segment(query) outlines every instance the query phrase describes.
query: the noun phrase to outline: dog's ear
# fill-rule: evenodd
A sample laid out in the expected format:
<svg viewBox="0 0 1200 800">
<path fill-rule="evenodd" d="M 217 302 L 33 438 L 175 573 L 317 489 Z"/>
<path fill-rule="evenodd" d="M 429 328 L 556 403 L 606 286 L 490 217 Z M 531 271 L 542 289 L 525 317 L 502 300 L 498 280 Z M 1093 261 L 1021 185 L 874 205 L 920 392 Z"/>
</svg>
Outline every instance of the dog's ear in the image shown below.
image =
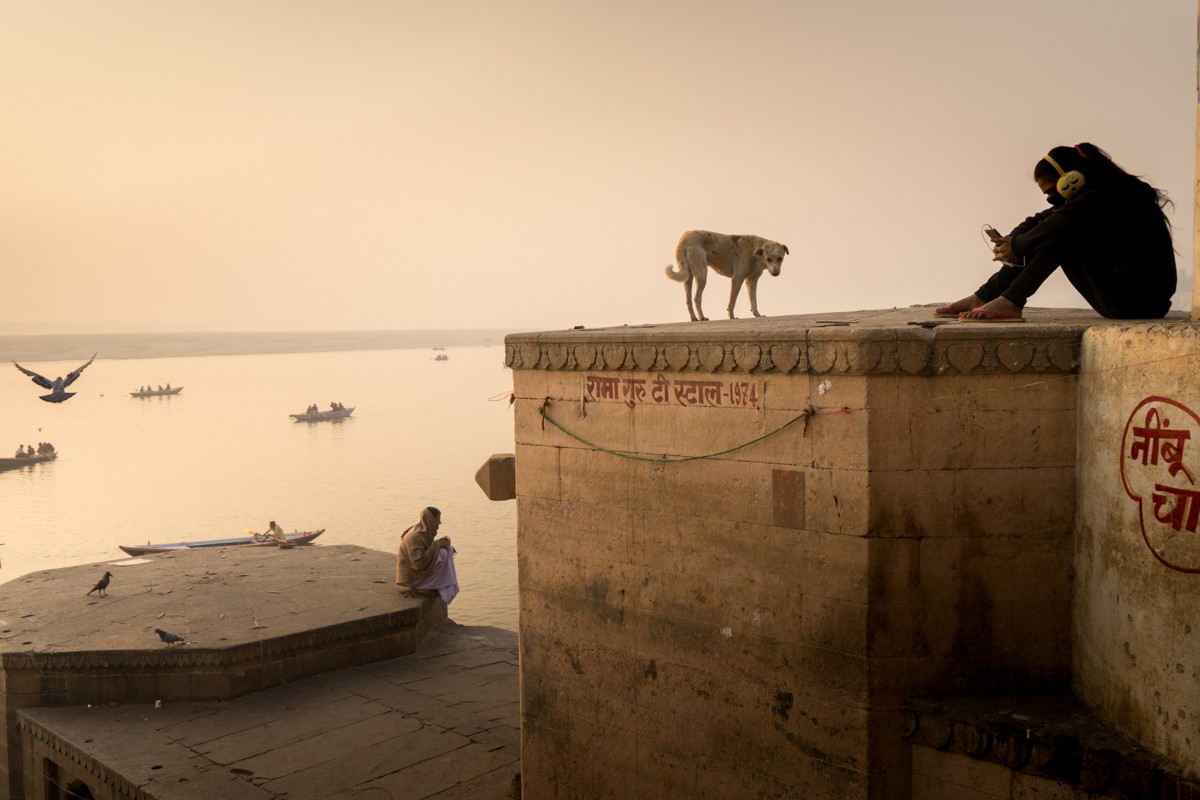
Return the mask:
<svg viewBox="0 0 1200 800">
<path fill-rule="evenodd" d="M 764 256 L 764 247 L 760 245 L 754 249 L 753 253 L 756 257 L 760 257 L 760 258 Z"/>
<path fill-rule="evenodd" d="M 787 246 L 783 244 L 783 248 L 785 255 L 790 255 L 790 252 Z"/>
</svg>

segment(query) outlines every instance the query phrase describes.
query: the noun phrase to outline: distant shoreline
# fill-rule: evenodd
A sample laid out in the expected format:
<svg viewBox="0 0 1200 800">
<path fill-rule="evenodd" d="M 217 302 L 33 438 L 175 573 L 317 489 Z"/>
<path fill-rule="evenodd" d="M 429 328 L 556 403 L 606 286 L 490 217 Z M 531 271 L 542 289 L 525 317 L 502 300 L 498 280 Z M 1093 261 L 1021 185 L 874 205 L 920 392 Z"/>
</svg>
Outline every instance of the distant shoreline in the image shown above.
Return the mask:
<svg viewBox="0 0 1200 800">
<path fill-rule="evenodd" d="M 247 355 L 474 346 L 503 346 L 504 336 L 513 331 L 496 329 L 453 329 L 449 330 L 425 330 L 239 333 L 165 333 L 0 335 L 0 361 L 40 362 L 87 359 L 97 352 L 100 359 L 128 359 Z"/>
</svg>

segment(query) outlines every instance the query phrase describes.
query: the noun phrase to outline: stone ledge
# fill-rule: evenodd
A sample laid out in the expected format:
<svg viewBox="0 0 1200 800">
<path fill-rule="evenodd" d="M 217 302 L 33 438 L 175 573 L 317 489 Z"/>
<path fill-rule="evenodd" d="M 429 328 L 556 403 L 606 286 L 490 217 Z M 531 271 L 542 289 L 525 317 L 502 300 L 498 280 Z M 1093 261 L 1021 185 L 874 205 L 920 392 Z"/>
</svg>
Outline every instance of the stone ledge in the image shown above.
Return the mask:
<svg viewBox="0 0 1200 800">
<path fill-rule="evenodd" d="M 86 783 L 98 796 L 127 798 L 257 800 L 286 797 L 399 797 L 403 796 L 506 797 L 520 769 L 516 633 L 493 628 L 460 626 L 445 620 L 431 633 L 418 653 L 367 665 L 353 666 L 249 695 L 234 702 L 183 702 L 155 705 L 123 702 L 108 705 L 26 708 L 15 715 L 24 761 L 31 769 L 27 785 L 46 780 L 47 761 Z"/>
<path fill-rule="evenodd" d="M 1018 324 L 961 323 L 932 317 L 932 305 L 907 308 L 765 318 L 512 334 L 505 338 L 505 364 L 513 369 L 563 371 L 643 371 L 773 373 L 781 374 L 922 375 L 991 373 L 1073 374 L 1078 371 L 1082 336 L 1091 327 L 1173 325 L 1188 322 L 1183 312 L 1173 312 L 1166 320 L 1134 321 L 1105 319 L 1087 309 L 1026 309 L 1026 322 Z"/>
<path fill-rule="evenodd" d="M 431 626 L 446 617 L 446 606 L 437 596 L 407 591 L 394 584 L 394 555 L 350 545 L 316 545 L 284 551 L 273 548 L 234 548 L 181 551 L 145 559 L 77 566 L 30 574 L 0 585 L 0 610 L 8 625 L 0 631 L 0 668 L 10 705 L 17 694 L 41 704 L 54 697 L 56 702 L 86 701 L 120 691 L 126 699 L 197 699 L 236 695 L 343 666 L 392 658 L 415 651 Z M 106 597 L 86 596 L 84 591 L 105 568 L 115 572 Z M 186 644 L 165 646 L 153 632 L 159 626 L 186 637 Z"/>
<path fill-rule="evenodd" d="M 1180 766 L 1106 725 L 1071 694 L 955 696 L 908 698 L 904 713 L 905 735 L 911 743 L 1001 765 L 1015 772 L 1024 772 L 1077 787 L 1097 797 L 1168 798 L 1175 800 L 1195 800 L 1200 797 L 1200 783 L 1184 774 Z"/>
</svg>

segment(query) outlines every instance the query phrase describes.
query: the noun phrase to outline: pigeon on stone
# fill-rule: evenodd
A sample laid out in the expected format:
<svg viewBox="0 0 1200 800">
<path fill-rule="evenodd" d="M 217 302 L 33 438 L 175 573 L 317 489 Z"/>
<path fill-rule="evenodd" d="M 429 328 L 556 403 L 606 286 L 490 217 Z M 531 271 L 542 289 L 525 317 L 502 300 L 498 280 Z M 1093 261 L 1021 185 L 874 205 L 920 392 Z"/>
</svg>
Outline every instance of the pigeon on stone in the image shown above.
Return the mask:
<svg viewBox="0 0 1200 800">
<path fill-rule="evenodd" d="M 103 576 L 87 594 L 89 595 L 97 591 L 101 597 L 106 595 L 106 590 L 110 582 L 113 573 L 106 571 Z"/>
<path fill-rule="evenodd" d="M 32 378 L 33 382 L 39 386 L 50 390 L 49 394 L 39 396 L 43 401 L 53 403 L 61 403 L 73 396 L 76 392 L 68 392 L 64 390 L 78 379 L 84 369 L 94 361 L 96 353 L 89 361 L 69 373 L 64 377 L 59 377 L 51 381 L 37 373 L 20 366 L 17 362 L 12 361 L 18 370 Z"/>
<path fill-rule="evenodd" d="M 184 637 L 174 633 L 157 628 L 156 627 L 155 632 L 163 642 L 169 646 L 179 643 L 186 643 Z"/>
</svg>

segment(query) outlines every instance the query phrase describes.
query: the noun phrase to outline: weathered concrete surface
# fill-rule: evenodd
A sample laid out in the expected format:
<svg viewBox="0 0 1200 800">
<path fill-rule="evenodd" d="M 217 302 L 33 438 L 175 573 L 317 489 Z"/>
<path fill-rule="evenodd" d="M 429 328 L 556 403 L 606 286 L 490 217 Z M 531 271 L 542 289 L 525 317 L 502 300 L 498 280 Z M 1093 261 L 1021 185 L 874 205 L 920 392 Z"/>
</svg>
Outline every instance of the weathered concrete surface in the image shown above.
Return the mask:
<svg viewBox="0 0 1200 800">
<path fill-rule="evenodd" d="M 1183 763 L 1193 776 L 1200 777 L 1200 525 L 1200 327 L 1192 326 L 1122 326 L 1088 332 L 1083 352 L 1089 391 L 1081 394 L 1080 495 L 1076 555 L 1075 609 L 1073 619 L 1075 682 L 1081 697 L 1106 718 L 1141 741 Z"/>
<path fill-rule="evenodd" d="M 914 748 L 912 800 L 945 800 L 952 798 L 980 800 L 1025 800 L 1029 798 L 1053 798 L 1057 800 L 1088 800 L 1092 798 L 1194 798 L 1200 795 L 1200 784 L 1184 777 L 1181 765 L 1105 724 L 1071 694 L 1031 694 L 911 698 L 906 705 L 906 732 Z"/>
<path fill-rule="evenodd" d="M 162 651 L 163 644 L 152 631 L 157 627 L 186 636 L 189 645 L 175 652 L 226 651 L 340 624 L 383 617 L 394 627 L 418 620 L 426 603 L 422 596 L 401 590 L 394 582 L 394 555 L 351 545 L 328 546 L 318 545 L 289 548 L 204 548 L 138 559 L 125 559 L 31 573 L 0 585 L 0 656 L 7 664 L 11 657 Z M 105 597 L 87 593 L 106 570 L 114 574 Z"/>
<path fill-rule="evenodd" d="M 394 555 L 358 547 L 316 545 L 311 547 L 202 549 L 157 556 L 124 565 L 118 561 L 34 573 L 0 585 L 0 677 L 3 681 L 3 764 L 0 768 L 0 797 L 21 797 L 21 747 L 16 728 L 16 710 L 34 706 L 80 706 L 130 702 L 225 700 L 336 669 L 379 661 L 414 652 L 431 627 L 446 616 L 442 600 L 404 590 L 394 584 Z M 107 569 L 114 574 L 106 597 L 86 593 Z M 167 647 L 153 631 L 156 627 L 181 635 L 188 643 Z"/>
<path fill-rule="evenodd" d="M 1028 310 L 1025 324 L 989 325 L 933 320 L 931 306 L 906 309 L 509 335 L 506 358 L 514 371 L 522 660 L 523 762 L 526 797 L 682 796 L 846 798 L 906 798 L 911 791 L 909 746 L 903 735 L 903 699 L 910 694 L 1065 689 L 1071 681 L 1071 607 L 1078 377 L 1084 331 L 1118 325 L 1089 311 Z"/>
<path fill-rule="evenodd" d="M 430 634 L 417 654 L 321 675 L 226 702 L 144 704 L 26 709 L 20 712 L 28 772 L 33 777 L 45 759 L 68 767 L 56 777 L 62 784 L 82 778 L 97 798 L 134 796 L 148 800 L 249 800 L 287 797 L 296 800 L 357 797 L 372 800 L 459 800 L 508 797 L 520 765 L 516 634 L 496 628 L 462 627 L 446 620 Z"/>
</svg>

